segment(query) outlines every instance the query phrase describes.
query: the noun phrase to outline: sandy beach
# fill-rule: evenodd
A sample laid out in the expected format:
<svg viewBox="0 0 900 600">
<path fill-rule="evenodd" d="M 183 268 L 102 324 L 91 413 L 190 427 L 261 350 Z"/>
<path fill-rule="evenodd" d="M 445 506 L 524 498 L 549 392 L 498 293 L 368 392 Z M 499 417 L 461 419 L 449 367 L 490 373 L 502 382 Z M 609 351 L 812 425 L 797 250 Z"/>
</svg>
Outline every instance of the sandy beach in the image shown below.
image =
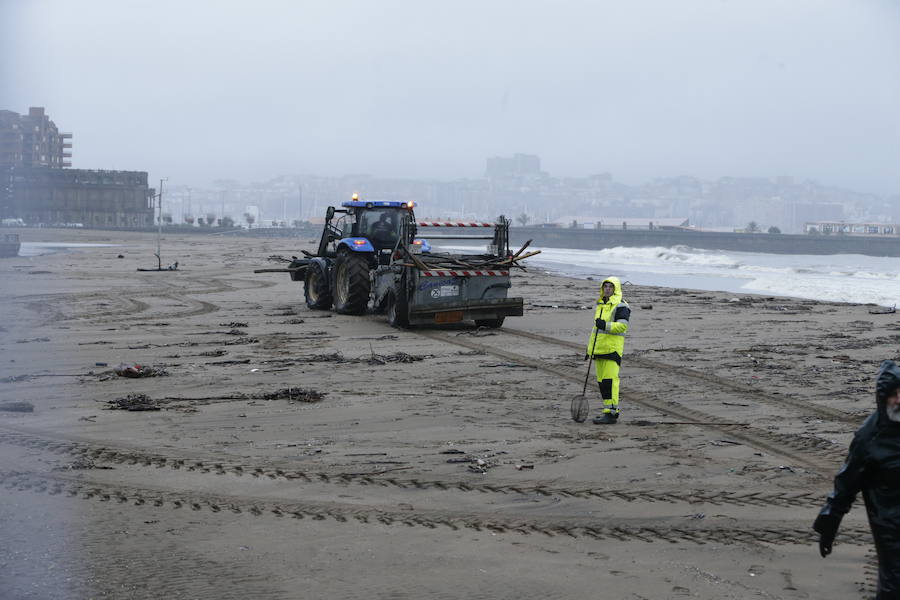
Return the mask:
<svg viewBox="0 0 900 600">
<path fill-rule="evenodd" d="M 900 357 L 900 322 L 895 314 L 871 314 L 873 306 L 625 285 L 633 312 L 622 371 L 622 418 L 613 428 L 572 422 L 568 402 L 581 391 L 587 366 L 582 360 L 599 282 L 562 278 L 534 269 L 514 275 L 512 295 L 525 298 L 526 313 L 498 330 L 477 330 L 472 325 L 398 330 L 377 315 L 347 316 L 306 309 L 302 285 L 279 273 L 253 274 L 256 268 L 283 266 L 268 257 L 294 255 L 313 241 L 203 235 L 163 236 L 163 264 L 179 261 L 178 272 L 138 272 L 139 267 L 155 267 L 155 235 L 75 230 L 21 230 L 22 242 L 114 244 L 40 256 L 0 259 L 2 322 L 0 326 L 0 406 L 28 402 L 34 411 L 0 410 L 0 566 L 0 599 L 149 598 L 366 598 L 841 599 L 870 597 L 874 592 L 874 553 L 861 501 L 844 521 L 831 557 L 820 559 L 811 525 L 855 430 L 874 407 L 874 373 L 882 359 Z M 117 364 L 148 366 L 157 376 L 131 379 L 114 374 Z M 110 410 L 117 402 L 159 410 Z M 591 374 L 592 409 L 601 403 Z"/>
</svg>

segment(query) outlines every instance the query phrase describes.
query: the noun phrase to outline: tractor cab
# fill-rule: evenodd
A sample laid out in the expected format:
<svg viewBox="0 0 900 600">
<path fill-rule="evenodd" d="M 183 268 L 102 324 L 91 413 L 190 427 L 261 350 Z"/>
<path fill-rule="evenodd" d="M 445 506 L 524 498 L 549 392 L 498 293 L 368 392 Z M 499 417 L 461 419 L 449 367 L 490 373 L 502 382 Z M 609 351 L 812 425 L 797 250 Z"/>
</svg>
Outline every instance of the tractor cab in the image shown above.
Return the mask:
<svg viewBox="0 0 900 600">
<path fill-rule="evenodd" d="M 355 217 L 355 221 L 350 229 L 352 236 L 367 238 L 377 250 L 392 248 L 396 245 L 400 234 L 402 214 L 410 210 L 405 203 L 396 203 L 403 207 L 354 207 L 357 209 L 349 215 Z M 345 206 L 350 203 L 344 203 Z"/>
<path fill-rule="evenodd" d="M 326 222 L 317 255 L 324 257 L 336 257 L 342 248 L 354 252 L 370 253 L 376 263 L 382 263 L 382 254 L 388 262 L 391 251 L 396 248 L 403 231 L 411 231 L 409 225 L 414 223 L 413 202 L 385 201 L 360 201 L 355 194 L 354 199 L 341 204 L 341 208 L 329 207 L 326 216 Z"/>
</svg>

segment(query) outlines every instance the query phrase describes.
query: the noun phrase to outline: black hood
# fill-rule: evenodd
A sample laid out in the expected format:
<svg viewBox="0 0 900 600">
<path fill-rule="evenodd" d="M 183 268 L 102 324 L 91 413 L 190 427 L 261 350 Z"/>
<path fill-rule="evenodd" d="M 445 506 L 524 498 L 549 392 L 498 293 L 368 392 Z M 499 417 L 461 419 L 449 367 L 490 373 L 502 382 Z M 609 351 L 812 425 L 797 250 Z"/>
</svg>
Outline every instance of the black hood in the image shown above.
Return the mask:
<svg viewBox="0 0 900 600">
<path fill-rule="evenodd" d="M 887 397 L 891 395 L 897 388 L 900 388 L 900 367 L 894 361 L 888 360 L 884 360 L 877 373 L 876 388 L 876 400 L 879 416 L 883 422 L 887 422 L 887 417 L 885 409 Z"/>
</svg>

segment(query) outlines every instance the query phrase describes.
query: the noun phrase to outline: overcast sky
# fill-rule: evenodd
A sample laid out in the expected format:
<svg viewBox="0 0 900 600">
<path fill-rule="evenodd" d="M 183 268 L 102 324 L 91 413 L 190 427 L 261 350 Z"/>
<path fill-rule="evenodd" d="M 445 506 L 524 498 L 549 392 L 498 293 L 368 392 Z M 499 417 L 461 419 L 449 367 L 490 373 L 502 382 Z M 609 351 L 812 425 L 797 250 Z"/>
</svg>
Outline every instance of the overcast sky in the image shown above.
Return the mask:
<svg viewBox="0 0 900 600">
<path fill-rule="evenodd" d="M 628 184 L 681 173 L 700 177 L 792 175 L 865 191 L 900 194 L 900 3 L 896 0 L 504 0 L 140 1 L 118 0 L 0 0 L 0 107 L 25 113 L 30 105 L 43 105 L 61 130 L 73 132 L 73 167 L 145 170 L 176 183 L 203 185 L 218 177 L 259 180 L 283 174 L 367 173 L 380 176 L 453 178 L 482 176 L 486 156 L 537 153 L 550 174 L 578 176 L 607 171 Z"/>
</svg>

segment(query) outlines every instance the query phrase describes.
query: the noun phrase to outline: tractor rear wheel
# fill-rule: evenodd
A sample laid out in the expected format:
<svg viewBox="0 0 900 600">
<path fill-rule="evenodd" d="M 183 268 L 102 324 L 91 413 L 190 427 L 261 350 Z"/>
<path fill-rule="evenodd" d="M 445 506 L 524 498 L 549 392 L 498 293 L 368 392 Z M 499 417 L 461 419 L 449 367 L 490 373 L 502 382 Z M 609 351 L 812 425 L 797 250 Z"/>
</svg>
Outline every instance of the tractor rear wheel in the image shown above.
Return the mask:
<svg viewBox="0 0 900 600">
<path fill-rule="evenodd" d="M 369 262 L 366 255 L 348 252 L 343 252 L 338 255 L 335 264 L 335 291 L 334 296 L 335 310 L 341 314 L 353 314 L 357 315 L 365 313 L 368 304 L 370 292 Z"/>
<path fill-rule="evenodd" d="M 312 261 L 308 266 L 306 272 L 304 290 L 305 298 L 307 306 L 311 309 L 320 310 L 327 310 L 331 308 L 332 304 L 332 296 L 329 287 L 327 273 L 324 266 L 320 262 Z"/>
<path fill-rule="evenodd" d="M 409 326 L 409 306 L 407 292 L 407 280 L 405 272 L 394 285 L 392 290 L 388 293 L 386 303 L 386 310 L 389 324 L 394 327 L 401 328 L 405 328 Z"/>
<path fill-rule="evenodd" d="M 499 317 L 492 319 L 476 319 L 475 322 L 476 326 L 480 327 L 493 328 L 501 328 L 504 322 L 505 317 Z"/>
<path fill-rule="evenodd" d="M 408 308 L 407 303 L 403 295 L 398 296 L 398 292 L 394 291 L 389 293 L 387 300 L 387 316 L 389 324 L 394 327 L 401 328 L 405 328 L 409 326 Z"/>
</svg>

